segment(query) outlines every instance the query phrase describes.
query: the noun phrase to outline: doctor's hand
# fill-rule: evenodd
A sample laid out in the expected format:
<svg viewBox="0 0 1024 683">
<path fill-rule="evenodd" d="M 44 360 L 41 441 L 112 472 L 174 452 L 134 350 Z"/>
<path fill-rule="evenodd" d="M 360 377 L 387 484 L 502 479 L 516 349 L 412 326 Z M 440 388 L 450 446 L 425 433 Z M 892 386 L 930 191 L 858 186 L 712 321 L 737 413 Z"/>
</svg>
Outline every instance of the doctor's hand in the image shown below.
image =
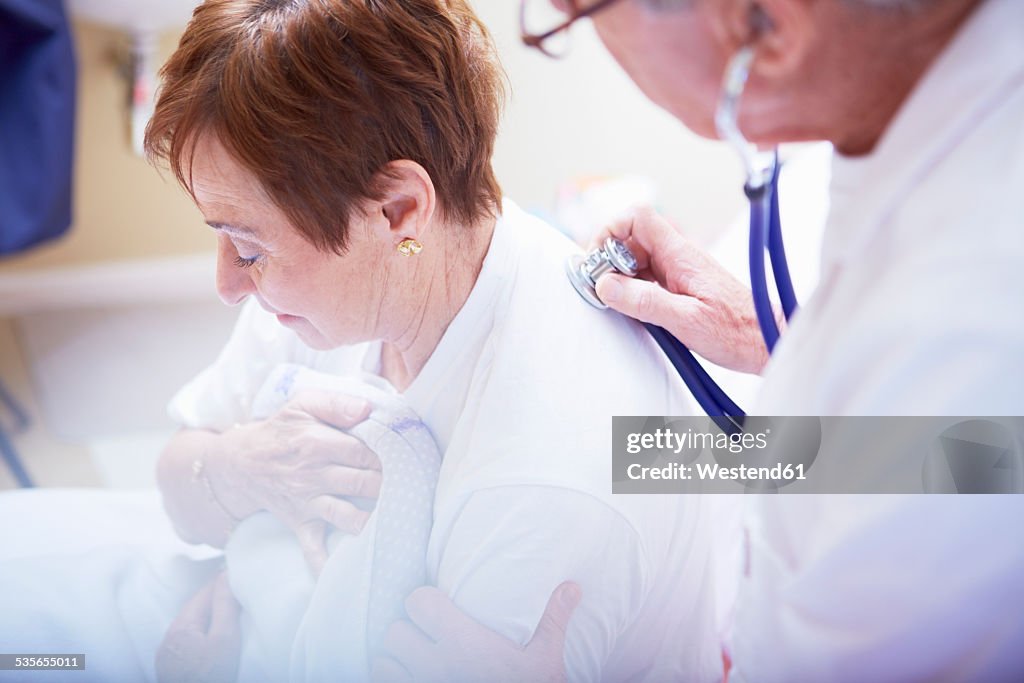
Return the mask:
<svg viewBox="0 0 1024 683">
<path fill-rule="evenodd" d="M 360 533 L 370 514 L 354 505 L 352 498 L 375 500 L 379 494 L 382 479 L 381 464 L 375 453 L 359 440 L 345 432 L 367 418 L 370 405 L 363 399 L 330 392 L 306 392 L 298 395 L 270 418 L 245 424 L 223 433 L 225 456 L 209 474 L 217 483 L 217 497 L 229 513 L 239 520 L 263 509 L 272 513 L 293 530 L 314 573 L 318 574 L 327 560 L 326 537 L 331 528 L 354 535 Z"/>
<path fill-rule="evenodd" d="M 610 235 L 624 242 L 637 258 L 640 269 L 637 279 L 610 273 L 598 278 L 597 289 L 598 297 L 611 308 L 635 319 L 663 327 L 694 352 L 721 366 L 743 372 L 759 374 L 767 362 L 769 355 L 761 334 L 753 304 L 751 290 L 652 209 L 642 208 L 602 231 L 594 242 L 593 249 Z M 777 312 L 776 317 L 781 330 L 785 320 Z"/>
<path fill-rule="evenodd" d="M 186 603 L 169 628 L 156 653 L 155 662 L 158 683 L 219 683 L 234 682 L 237 675 L 241 646 L 240 607 L 231 592 L 225 574 L 221 572 Z"/>
<path fill-rule="evenodd" d="M 565 582 L 555 589 L 529 643 L 524 647 L 500 635 L 466 615 L 442 591 L 432 587 L 418 588 L 406 601 L 407 621 L 394 622 L 386 634 L 384 647 L 389 656 L 375 658 L 371 678 L 376 683 L 523 683 L 565 683 L 564 646 L 568 623 L 581 598 L 581 591 L 576 584 Z"/>
</svg>

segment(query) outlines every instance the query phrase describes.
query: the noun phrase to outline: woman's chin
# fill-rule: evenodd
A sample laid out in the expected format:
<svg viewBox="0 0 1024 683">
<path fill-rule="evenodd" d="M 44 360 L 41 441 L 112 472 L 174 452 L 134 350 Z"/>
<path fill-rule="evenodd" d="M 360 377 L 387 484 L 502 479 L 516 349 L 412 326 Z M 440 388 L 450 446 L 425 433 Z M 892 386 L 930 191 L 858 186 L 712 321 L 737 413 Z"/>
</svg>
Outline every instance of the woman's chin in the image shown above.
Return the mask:
<svg viewBox="0 0 1024 683">
<path fill-rule="evenodd" d="M 344 346 L 353 345 L 365 340 L 358 339 L 344 340 L 338 340 L 327 337 L 320 332 L 307 321 L 303 319 L 302 323 L 292 326 L 286 326 L 292 330 L 304 345 L 315 351 L 329 351 Z"/>
<path fill-rule="evenodd" d="M 305 345 L 315 350 L 328 350 L 338 346 L 327 339 L 305 318 L 283 314 L 277 314 L 276 317 L 279 323 L 284 327 L 294 332 Z"/>
</svg>

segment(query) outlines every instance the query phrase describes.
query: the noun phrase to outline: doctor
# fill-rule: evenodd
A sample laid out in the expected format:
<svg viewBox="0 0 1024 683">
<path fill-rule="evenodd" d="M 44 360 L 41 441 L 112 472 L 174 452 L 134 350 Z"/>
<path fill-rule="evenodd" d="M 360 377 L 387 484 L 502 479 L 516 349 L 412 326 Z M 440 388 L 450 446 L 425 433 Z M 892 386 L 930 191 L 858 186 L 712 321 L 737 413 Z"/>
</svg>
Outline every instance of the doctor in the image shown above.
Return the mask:
<svg viewBox="0 0 1024 683">
<path fill-rule="evenodd" d="M 612 54 L 649 97 L 698 134 L 715 138 L 714 114 L 725 64 L 744 45 L 757 53 L 740 107 L 739 125 L 747 138 L 764 146 L 802 140 L 829 140 L 835 149 L 819 288 L 793 319 L 767 365 L 746 293 L 659 216 L 645 211 L 612 228 L 649 268 L 652 282 L 605 275 L 597 290 L 604 302 L 625 314 L 664 326 L 702 356 L 731 368 L 764 372 L 755 415 L 1024 415 L 1024 216 L 1019 199 L 1024 183 L 1024 2 L 1009 0 L 559 0 L 563 29 L 587 16 Z M 1024 675 L 1024 545 L 1020 543 L 1021 497 L 762 496 L 748 512 L 739 603 L 728 651 L 734 680 L 1022 680 Z M 415 680 L 565 680 L 556 636 L 572 614 L 555 593 L 533 641 L 524 646 L 503 640 L 465 617 L 435 589 L 413 593 L 409 621 L 398 624 L 391 654 Z"/>
</svg>

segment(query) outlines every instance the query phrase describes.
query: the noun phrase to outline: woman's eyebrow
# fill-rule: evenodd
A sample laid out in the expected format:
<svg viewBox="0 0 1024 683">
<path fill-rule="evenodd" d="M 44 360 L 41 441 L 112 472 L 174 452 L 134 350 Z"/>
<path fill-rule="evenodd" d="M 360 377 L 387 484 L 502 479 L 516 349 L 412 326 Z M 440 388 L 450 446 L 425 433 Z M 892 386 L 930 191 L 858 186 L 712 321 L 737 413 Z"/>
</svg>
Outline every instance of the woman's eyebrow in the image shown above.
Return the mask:
<svg viewBox="0 0 1024 683">
<path fill-rule="evenodd" d="M 259 246 L 265 246 L 265 242 L 261 240 L 254 229 L 241 225 L 237 225 L 211 221 L 206 221 L 206 224 L 215 230 L 222 232 L 229 235 L 238 237 Z"/>
</svg>

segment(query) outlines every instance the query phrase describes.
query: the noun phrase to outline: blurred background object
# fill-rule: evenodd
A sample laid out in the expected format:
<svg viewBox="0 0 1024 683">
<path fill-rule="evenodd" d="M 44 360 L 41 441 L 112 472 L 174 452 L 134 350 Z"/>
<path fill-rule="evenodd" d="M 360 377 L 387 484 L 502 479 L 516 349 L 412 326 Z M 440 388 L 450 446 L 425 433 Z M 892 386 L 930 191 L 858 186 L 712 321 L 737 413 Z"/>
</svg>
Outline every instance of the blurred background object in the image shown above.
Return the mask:
<svg viewBox="0 0 1024 683">
<path fill-rule="evenodd" d="M 214 290 L 214 235 L 169 173 L 158 173 L 135 153 L 130 121 L 143 115 L 140 104 L 153 66 L 161 64 L 175 47 L 195 3 L 188 0 L 72 0 L 68 3 L 77 60 L 78 83 L 73 175 L 74 222 L 66 236 L 15 256 L 0 257 L 0 378 L 32 419 L 33 427 L 12 437 L 30 475 L 42 486 L 151 486 L 156 455 L 174 428 L 163 410 L 173 391 L 212 360 L 224 342 L 238 311 L 220 304 Z M 555 61 L 520 45 L 516 3 L 475 0 L 476 9 L 493 34 L 510 82 L 510 95 L 496 149 L 495 166 L 505 193 L 525 208 L 552 220 L 580 241 L 635 201 L 654 203 L 704 244 L 738 213 L 742 200 L 739 165 L 730 151 L 691 135 L 667 114 L 652 106 L 613 62 L 586 21 L 573 30 L 571 53 Z M 16 485 L 8 470 L 0 466 L 0 488 Z M 9 133 L 0 126 L 0 141 Z"/>
<path fill-rule="evenodd" d="M 185 25 L 198 2 L 194 0 L 68 0 L 69 8 L 74 15 L 88 21 L 120 29 L 127 35 L 127 48 L 119 57 L 119 70 L 125 81 L 128 119 L 132 149 L 137 155 L 142 156 L 145 127 L 153 113 L 157 75 L 159 35 L 172 28 Z"/>
<path fill-rule="evenodd" d="M 61 0 L 0 0 L 0 255 L 20 251 L 63 234 L 71 225 L 71 191 L 75 93 L 74 55 L 70 31 Z"/>
</svg>

